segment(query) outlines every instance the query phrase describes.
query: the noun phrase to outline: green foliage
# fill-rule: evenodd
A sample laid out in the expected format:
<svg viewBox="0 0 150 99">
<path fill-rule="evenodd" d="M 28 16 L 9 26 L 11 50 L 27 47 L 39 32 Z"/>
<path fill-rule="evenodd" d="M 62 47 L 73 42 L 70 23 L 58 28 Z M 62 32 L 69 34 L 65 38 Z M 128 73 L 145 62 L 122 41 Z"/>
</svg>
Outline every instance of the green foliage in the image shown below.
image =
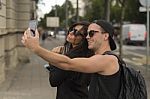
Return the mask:
<svg viewBox="0 0 150 99">
<path fill-rule="evenodd" d="M 146 13 L 143 13 L 139 12 L 139 8 L 141 5 L 140 6 L 139 0 L 126 0 L 125 9 L 124 21 L 134 22 L 141 23 L 145 23 L 146 21 Z M 89 5 L 86 6 L 86 14 L 84 18 L 87 20 L 92 21 L 96 19 L 105 19 L 104 13 L 105 9 L 105 7 L 104 0 L 84 0 L 84 2 L 90 2 Z M 110 21 L 116 22 L 120 22 L 121 20 L 121 15 L 122 9 L 121 2 L 123 5 L 125 0 L 115 0 L 111 0 L 110 9 Z M 117 3 L 114 5 L 112 5 L 112 2 L 114 1 Z"/>
<path fill-rule="evenodd" d="M 111 15 L 110 20 L 116 22 L 120 22 L 121 16 L 121 8 L 119 4 L 120 3 L 116 3 L 116 5 L 112 6 L 112 4 L 110 8 L 111 10 Z M 112 3 L 112 2 L 111 1 L 111 3 Z"/>
<path fill-rule="evenodd" d="M 104 16 L 104 0 L 89 0 L 90 3 L 91 1 L 91 5 L 87 5 L 86 7 L 86 11 L 85 18 L 86 19 L 90 21 L 91 21 L 99 19 L 103 19 L 104 18 L 103 14 Z"/>
<path fill-rule="evenodd" d="M 66 9 L 66 4 L 65 2 L 62 6 L 57 5 L 56 4 L 54 8 L 56 9 L 52 9 L 49 13 L 44 15 L 44 18 L 39 19 L 42 21 L 39 22 L 39 26 L 41 26 L 45 28 L 46 28 L 46 17 L 54 17 L 57 10 L 57 16 L 59 17 L 60 21 L 60 25 L 61 27 L 65 27 L 65 23 Z M 70 1 L 68 1 L 68 11 L 70 15 L 73 15 L 74 14 L 74 10 L 72 5 Z"/>
<path fill-rule="evenodd" d="M 86 3 L 85 10 L 86 13 L 84 17 L 80 17 L 80 20 L 86 20 L 91 21 L 99 19 L 105 19 L 105 4 L 105 0 L 82 0 Z M 142 12 L 139 12 L 139 7 L 141 6 L 139 2 L 139 0 L 126 0 L 126 4 L 122 3 L 123 4 L 125 5 L 125 13 L 123 22 L 124 21 L 128 21 L 134 23 L 132 22 L 141 23 L 146 23 L 146 13 Z M 115 22 L 119 23 L 121 20 L 122 7 L 120 3 L 120 1 L 122 2 L 125 0 L 116 0 L 111 0 L 110 9 L 110 20 L 111 22 Z M 57 9 L 57 14 L 59 18 L 60 16 L 60 25 L 64 27 L 65 27 L 65 3 L 61 6 L 57 5 L 55 6 Z M 69 16 L 70 14 L 69 19 L 68 21 L 69 25 L 76 21 L 75 12 L 72 5 L 70 1 L 68 0 L 68 6 Z M 49 16 L 55 16 L 55 9 L 52 10 L 42 18 L 41 19 L 40 25 L 46 27 L 46 17 Z M 115 1 L 116 3 L 114 6 L 113 3 Z M 36 0 L 38 1 L 40 0 Z M 73 17 L 70 17 L 71 16 Z"/>
<path fill-rule="evenodd" d="M 41 0 L 35 0 L 36 4 L 37 3 Z"/>
<path fill-rule="evenodd" d="M 139 7 L 141 6 L 139 2 L 139 0 L 128 0 L 125 12 L 125 20 L 136 23 L 145 23 L 146 21 L 146 13 L 139 12 Z"/>
</svg>

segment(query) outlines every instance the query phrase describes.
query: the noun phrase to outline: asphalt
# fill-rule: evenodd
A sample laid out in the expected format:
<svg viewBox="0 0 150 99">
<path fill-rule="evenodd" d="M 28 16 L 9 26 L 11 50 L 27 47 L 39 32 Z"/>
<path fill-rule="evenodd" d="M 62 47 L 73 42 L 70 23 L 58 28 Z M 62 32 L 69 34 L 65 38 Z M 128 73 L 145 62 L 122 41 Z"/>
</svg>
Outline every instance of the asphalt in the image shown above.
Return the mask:
<svg viewBox="0 0 150 99">
<path fill-rule="evenodd" d="M 15 68 L 11 70 L 5 72 L 7 72 L 5 83 L 4 81 L 0 86 L 0 99 L 55 99 L 56 95 L 56 88 L 51 87 L 49 84 L 48 77 L 49 75 L 45 68 L 43 67 L 47 62 L 42 59 L 34 54 L 32 52 L 30 55 L 30 63 L 18 64 L 19 65 Z M 63 37 L 57 37 L 56 39 L 52 38 L 49 38 L 44 41 L 45 42 L 41 42 L 41 45 L 47 49 L 49 49 L 49 50 L 56 46 L 62 45 L 64 41 L 64 39 L 62 40 Z M 134 66 L 134 68 L 140 70 L 144 77 L 146 82 L 148 93 L 149 97 L 147 98 L 150 99 L 150 69 L 146 70 L 144 66 Z"/>
</svg>

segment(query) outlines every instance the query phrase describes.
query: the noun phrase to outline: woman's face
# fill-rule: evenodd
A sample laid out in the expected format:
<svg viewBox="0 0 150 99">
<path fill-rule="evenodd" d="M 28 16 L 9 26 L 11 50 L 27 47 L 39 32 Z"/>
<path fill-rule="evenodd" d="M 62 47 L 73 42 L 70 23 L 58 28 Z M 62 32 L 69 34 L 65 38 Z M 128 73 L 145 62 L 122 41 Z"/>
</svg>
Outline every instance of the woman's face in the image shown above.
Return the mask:
<svg viewBox="0 0 150 99">
<path fill-rule="evenodd" d="M 73 31 L 69 31 L 69 34 L 67 36 L 67 41 L 71 43 L 73 46 L 74 47 L 78 45 L 81 41 L 82 39 L 82 35 L 76 35 L 76 37 L 74 32 L 77 32 L 84 26 L 80 25 L 76 25 L 73 29 Z"/>
</svg>

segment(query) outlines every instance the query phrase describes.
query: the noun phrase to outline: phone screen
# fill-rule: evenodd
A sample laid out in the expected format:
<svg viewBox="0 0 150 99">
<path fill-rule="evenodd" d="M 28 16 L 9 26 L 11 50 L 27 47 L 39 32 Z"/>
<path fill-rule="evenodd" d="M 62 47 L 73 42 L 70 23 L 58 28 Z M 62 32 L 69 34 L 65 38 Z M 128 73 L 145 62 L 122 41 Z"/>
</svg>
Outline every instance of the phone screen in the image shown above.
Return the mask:
<svg viewBox="0 0 150 99">
<path fill-rule="evenodd" d="M 37 22 L 38 24 L 37 20 L 30 20 L 29 23 L 29 27 L 31 30 L 32 35 L 35 36 L 35 31 L 37 27 Z"/>
</svg>

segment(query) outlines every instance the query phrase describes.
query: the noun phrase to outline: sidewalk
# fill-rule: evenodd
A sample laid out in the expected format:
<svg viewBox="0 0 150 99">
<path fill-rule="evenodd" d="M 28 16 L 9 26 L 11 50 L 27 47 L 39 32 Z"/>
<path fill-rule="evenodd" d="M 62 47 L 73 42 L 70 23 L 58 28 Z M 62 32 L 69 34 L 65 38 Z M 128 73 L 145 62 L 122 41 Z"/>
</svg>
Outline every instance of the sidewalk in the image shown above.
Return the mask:
<svg viewBox="0 0 150 99">
<path fill-rule="evenodd" d="M 44 60 L 37 56 L 33 54 L 32 53 L 30 59 L 31 59 L 30 63 L 25 64 L 21 64 L 16 68 L 15 69 L 8 72 L 7 78 L 5 82 L 0 86 L 0 99 L 55 99 L 56 93 L 56 89 L 51 87 L 49 84 L 48 77 L 49 74 L 48 73 L 43 66 L 43 65 L 47 63 Z M 56 46 L 63 44 L 63 41 L 57 39 L 54 39 L 50 40 L 46 40 L 44 43 L 44 47 L 48 49 L 50 49 Z"/>
</svg>

